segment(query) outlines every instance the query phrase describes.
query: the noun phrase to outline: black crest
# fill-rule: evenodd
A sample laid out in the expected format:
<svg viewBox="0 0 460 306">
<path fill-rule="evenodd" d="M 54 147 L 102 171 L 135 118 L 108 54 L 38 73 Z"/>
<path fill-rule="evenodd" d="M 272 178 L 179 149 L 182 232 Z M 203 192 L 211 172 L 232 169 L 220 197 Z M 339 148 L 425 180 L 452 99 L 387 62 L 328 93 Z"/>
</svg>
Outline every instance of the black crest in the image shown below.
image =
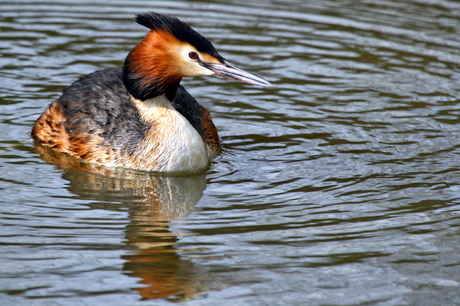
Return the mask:
<svg viewBox="0 0 460 306">
<path fill-rule="evenodd" d="M 224 58 L 217 52 L 211 42 L 188 25 L 176 17 L 164 15 L 152 12 L 147 12 L 149 13 L 136 14 L 135 21 L 139 24 L 153 30 L 161 30 L 169 32 L 179 40 L 191 44 L 199 51 L 210 55 L 223 62 Z"/>
</svg>

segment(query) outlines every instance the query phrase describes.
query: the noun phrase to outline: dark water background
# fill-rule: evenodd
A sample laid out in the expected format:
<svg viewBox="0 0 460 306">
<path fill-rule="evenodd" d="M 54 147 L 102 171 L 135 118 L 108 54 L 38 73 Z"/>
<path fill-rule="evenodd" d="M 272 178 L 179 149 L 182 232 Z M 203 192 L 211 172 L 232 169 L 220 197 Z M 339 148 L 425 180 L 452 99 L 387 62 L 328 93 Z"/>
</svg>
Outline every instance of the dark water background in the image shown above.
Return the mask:
<svg viewBox="0 0 460 306">
<path fill-rule="evenodd" d="M 258 1 L 13 1 L 0 1 L 0 305 L 159 305 L 177 302 L 190 305 L 460 305 L 460 83 L 460 5 L 459 1 Z M 212 113 L 223 143 L 223 150 L 206 173 L 185 177 L 159 177 L 135 171 L 89 171 L 85 166 L 36 150 L 29 135 L 33 122 L 62 91 L 78 77 L 98 69 L 119 67 L 128 51 L 143 38 L 147 30 L 133 22 L 133 14 L 150 10 L 178 16 L 209 38 L 224 57 L 231 62 L 267 78 L 277 87 L 266 89 L 213 77 L 187 79 L 182 83 Z"/>
</svg>

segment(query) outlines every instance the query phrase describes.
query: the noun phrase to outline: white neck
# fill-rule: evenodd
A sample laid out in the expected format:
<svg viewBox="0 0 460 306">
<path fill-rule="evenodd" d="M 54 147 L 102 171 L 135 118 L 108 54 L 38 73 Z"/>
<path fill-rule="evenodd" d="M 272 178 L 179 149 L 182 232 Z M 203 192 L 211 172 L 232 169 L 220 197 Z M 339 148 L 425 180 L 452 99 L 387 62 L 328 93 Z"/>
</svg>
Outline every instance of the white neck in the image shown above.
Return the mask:
<svg viewBox="0 0 460 306">
<path fill-rule="evenodd" d="M 150 171 L 173 172 L 186 172 L 197 171 L 205 168 L 209 164 L 209 160 L 203 139 L 187 119 L 174 109 L 164 94 L 163 95 L 144 101 L 133 99 L 133 102 L 137 108 L 141 116 L 151 127 L 141 145 L 136 161 L 137 165 L 142 165 L 144 170 Z"/>
</svg>

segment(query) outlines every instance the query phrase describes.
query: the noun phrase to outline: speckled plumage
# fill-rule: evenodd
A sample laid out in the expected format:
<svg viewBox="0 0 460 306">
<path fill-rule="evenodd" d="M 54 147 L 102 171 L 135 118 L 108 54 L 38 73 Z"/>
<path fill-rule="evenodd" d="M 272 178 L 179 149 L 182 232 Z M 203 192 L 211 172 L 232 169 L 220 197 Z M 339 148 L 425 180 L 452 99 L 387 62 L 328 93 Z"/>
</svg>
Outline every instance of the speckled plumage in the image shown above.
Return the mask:
<svg viewBox="0 0 460 306">
<path fill-rule="evenodd" d="M 65 89 L 61 97 L 51 104 L 43 115 L 39 117 L 32 131 L 33 138 L 41 144 L 59 153 L 65 153 L 71 156 L 90 162 L 112 166 L 119 166 L 157 172 L 155 165 L 142 165 L 142 161 L 135 161 L 146 157 L 141 155 L 141 146 L 145 145 L 147 135 L 152 133 L 156 123 L 142 117 L 135 105 L 132 98 L 124 86 L 122 80 L 121 69 L 97 71 L 81 78 Z M 216 154 L 218 149 L 218 139 L 216 129 L 212 122 L 209 113 L 180 85 L 171 104 L 189 122 L 202 138 L 206 146 L 209 159 Z"/>
</svg>

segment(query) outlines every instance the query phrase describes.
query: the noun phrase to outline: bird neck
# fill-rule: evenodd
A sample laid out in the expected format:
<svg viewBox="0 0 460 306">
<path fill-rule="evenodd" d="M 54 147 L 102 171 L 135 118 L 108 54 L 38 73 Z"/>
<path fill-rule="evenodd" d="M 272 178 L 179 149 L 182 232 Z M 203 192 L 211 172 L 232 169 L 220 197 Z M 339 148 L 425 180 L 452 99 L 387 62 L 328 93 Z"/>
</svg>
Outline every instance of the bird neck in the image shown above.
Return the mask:
<svg viewBox="0 0 460 306">
<path fill-rule="evenodd" d="M 168 78 L 164 76 L 161 76 L 161 71 L 150 71 L 147 73 L 136 71 L 132 62 L 133 60 L 129 54 L 125 61 L 122 72 L 122 80 L 128 92 L 135 98 L 142 101 L 152 99 L 165 94 L 171 102 L 174 98 L 176 92 L 182 78 Z"/>
<path fill-rule="evenodd" d="M 162 44 L 164 39 L 161 33 L 150 31 L 144 39 L 129 52 L 124 62 L 122 72 L 122 79 L 125 86 L 129 93 L 136 99 L 143 101 L 157 97 L 164 94 L 172 101 L 182 78 L 173 68 L 174 63 L 172 60 L 171 55 Z"/>
</svg>

